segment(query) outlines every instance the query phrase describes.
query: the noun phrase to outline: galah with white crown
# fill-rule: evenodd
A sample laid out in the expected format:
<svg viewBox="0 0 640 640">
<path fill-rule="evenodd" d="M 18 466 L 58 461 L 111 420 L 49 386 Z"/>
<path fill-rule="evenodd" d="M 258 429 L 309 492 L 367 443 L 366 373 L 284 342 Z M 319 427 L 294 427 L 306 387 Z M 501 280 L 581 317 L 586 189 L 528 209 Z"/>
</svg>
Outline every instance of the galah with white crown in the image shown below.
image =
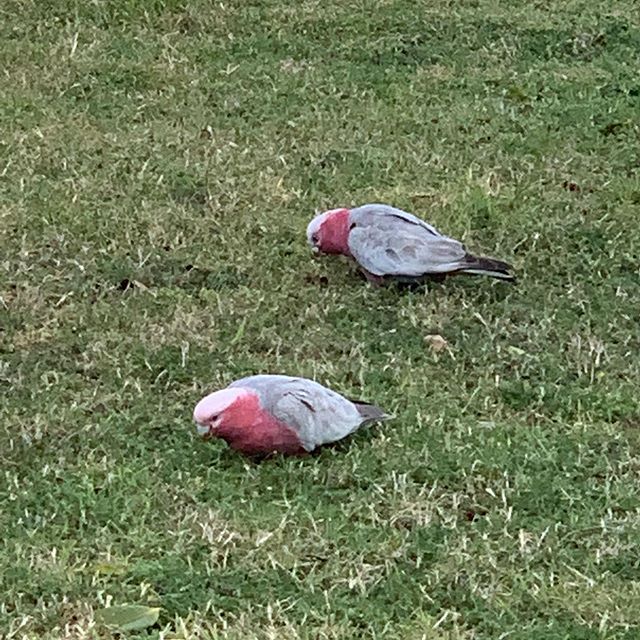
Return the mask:
<svg viewBox="0 0 640 640">
<path fill-rule="evenodd" d="M 207 395 L 196 405 L 193 416 L 199 434 L 206 437 L 219 437 L 226 441 L 230 447 L 250 456 L 278 453 L 296 455 L 310 452 L 320 446 L 337 441 L 349 435 L 365 424 L 389 418 L 384 411 L 375 405 L 360 401 L 352 401 L 316 382 L 303 378 L 280 375 L 255 375 L 235 381 L 226 388 Z"/>
<path fill-rule="evenodd" d="M 368 204 L 352 209 L 341 208 L 327 211 L 316 216 L 307 226 L 307 240 L 314 251 L 329 254 L 341 254 L 354 258 L 369 281 L 380 284 L 387 278 L 408 282 L 419 281 L 427 277 L 435 278 L 458 274 L 485 275 L 508 281 L 515 281 L 508 263 L 491 258 L 475 256 L 467 252 L 462 243 L 441 233 L 432 226 L 414 215 L 388 205 L 380 204 Z"/>
</svg>

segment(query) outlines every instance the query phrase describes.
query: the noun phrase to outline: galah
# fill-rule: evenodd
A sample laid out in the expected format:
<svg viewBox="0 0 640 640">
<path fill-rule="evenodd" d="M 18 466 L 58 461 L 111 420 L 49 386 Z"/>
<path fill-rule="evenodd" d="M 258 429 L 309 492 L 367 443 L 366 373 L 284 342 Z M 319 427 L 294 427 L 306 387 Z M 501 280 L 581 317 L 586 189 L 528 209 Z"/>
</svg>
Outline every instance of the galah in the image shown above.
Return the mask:
<svg viewBox="0 0 640 640">
<path fill-rule="evenodd" d="M 462 243 L 442 234 L 431 225 L 412 214 L 385 204 L 368 204 L 353 209 L 341 208 L 327 211 L 316 216 L 307 226 L 307 240 L 314 251 L 329 254 L 341 254 L 354 258 L 369 281 L 380 284 L 387 278 L 408 282 L 419 281 L 427 277 L 442 278 L 447 275 L 460 274 L 485 275 L 508 281 L 515 281 L 508 263 L 491 258 L 475 256 L 467 252 Z"/>
<path fill-rule="evenodd" d="M 249 456 L 279 453 L 294 455 L 310 452 L 322 445 L 337 441 L 352 433 L 364 424 L 388 418 L 384 411 L 375 405 L 360 401 L 352 401 L 316 382 L 304 378 L 281 375 L 255 375 L 232 382 L 227 388 L 213 392 L 198 402 L 193 415 L 199 434 L 206 437 L 220 437 L 231 447 Z"/>
</svg>

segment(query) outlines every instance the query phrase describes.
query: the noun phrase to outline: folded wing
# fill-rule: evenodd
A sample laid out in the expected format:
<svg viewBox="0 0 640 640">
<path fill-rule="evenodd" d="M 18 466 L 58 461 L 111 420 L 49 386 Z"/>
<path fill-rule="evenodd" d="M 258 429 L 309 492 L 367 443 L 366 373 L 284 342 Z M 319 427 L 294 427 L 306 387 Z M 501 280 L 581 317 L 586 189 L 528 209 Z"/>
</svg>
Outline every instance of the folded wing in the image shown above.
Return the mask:
<svg viewBox="0 0 640 640">
<path fill-rule="evenodd" d="M 310 451 L 321 445 L 340 440 L 356 430 L 364 423 L 371 420 L 371 416 L 363 415 L 355 404 L 337 393 L 309 379 L 275 375 L 258 375 L 236 381 L 229 386 L 251 388 L 258 393 L 263 407 L 279 420 L 295 430 L 304 448 Z"/>
<path fill-rule="evenodd" d="M 383 276 L 419 276 L 432 273 L 446 273 L 463 268 L 467 253 L 462 243 L 439 233 L 435 228 L 409 213 L 384 205 L 367 205 L 351 210 L 350 220 L 353 225 L 349 235 L 349 249 L 359 264 L 372 274 Z"/>
</svg>

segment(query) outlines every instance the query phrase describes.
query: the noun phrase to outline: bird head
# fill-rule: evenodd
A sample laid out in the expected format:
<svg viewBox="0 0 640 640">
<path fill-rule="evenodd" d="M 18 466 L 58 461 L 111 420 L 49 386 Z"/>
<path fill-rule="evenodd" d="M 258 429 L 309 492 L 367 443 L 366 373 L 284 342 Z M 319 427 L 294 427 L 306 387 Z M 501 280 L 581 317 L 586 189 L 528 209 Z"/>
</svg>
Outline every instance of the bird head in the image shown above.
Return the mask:
<svg viewBox="0 0 640 640">
<path fill-rule="evenodd" d="M 345 208 L 340 208 L 323 212 L 312 219 L 307 228 L 306 234 L 308 243 L 315 253 L 334 253 L 349 254 L 348 244 L 349 222 L 349 210 Z"/>
<path fill-rule="evenodd" d="M 218 436 L 220 431 L 232 426 L 235 417 L 250 394 L 247 390 L 239 388 L 227 388 L 209 394 L 199 401 L 194 410 L 193 416 L 199 435 L 206 437 Z"/>
</svg>

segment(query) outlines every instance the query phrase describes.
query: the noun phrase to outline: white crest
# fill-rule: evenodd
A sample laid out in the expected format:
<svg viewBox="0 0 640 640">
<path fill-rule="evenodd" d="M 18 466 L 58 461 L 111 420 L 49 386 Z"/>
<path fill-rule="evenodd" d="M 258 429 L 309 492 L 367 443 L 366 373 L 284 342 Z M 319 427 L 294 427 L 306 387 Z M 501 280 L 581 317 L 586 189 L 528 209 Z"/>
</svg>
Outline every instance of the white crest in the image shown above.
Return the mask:
<svg viewBox="0 0 640 640">
<path fill-rule="evenodd" d="M 331 212 L 327 211 L 316 216 L 312 219 L 307 228 L 306 232 L 308 244 L 313 248 L 315 248 L 317 243 L 313 241 L 313 237 L 317 235 L 319 231 L 320 227 L 325 220 L 327 215 Z"/>
<path fill-rule="evenodd" d="M 242 389 L 233 389 L 227 388 L 211 393 L 199 401 L 194 410 L 193 418 L 196 423 L 203 425 L 211 421 L 213 417 L 223 412 L 227 409 L 240 398 L 247 394 L 247 391 Z"/>
</svg>

